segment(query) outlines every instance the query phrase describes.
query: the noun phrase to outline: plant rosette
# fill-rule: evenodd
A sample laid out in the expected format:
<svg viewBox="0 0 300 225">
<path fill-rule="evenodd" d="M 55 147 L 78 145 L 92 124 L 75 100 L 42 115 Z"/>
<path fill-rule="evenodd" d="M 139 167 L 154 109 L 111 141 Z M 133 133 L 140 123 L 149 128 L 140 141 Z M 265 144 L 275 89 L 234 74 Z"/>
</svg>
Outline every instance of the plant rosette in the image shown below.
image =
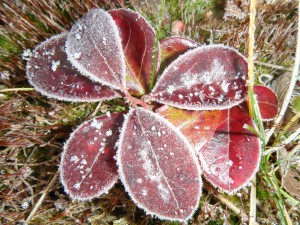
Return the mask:
<svg viewBox="0 0 300 225">
<path fill-rule="evenodd" d="M 108 192 L 119 178 L 132 200 L 147 213 L 162 219 L 180 221 L 188 221 L 198 207 L 202 189 L 201 173 L 215 186 L 231 194 L 246 185 L 258 170 L 260 158 L 260 143 L 258 137 L 246 129 L 245 124 L 254 128 L 254 123 L 248 114 L 245 102 L 247 98 L 247 59 L 235 49 L 221 45 L 200 46 L 190 39 L 179 37 L 168 38 L 159 42 L 157 54 L 155 51 L 155 31 L 141 15 L 131 10 L 119 9 L 106 12 L 101 9 L 93 9 L 75 23 L 69 33 L 60 34 L 45 41 L 35 48 L 27 64 L 27 74 L 29 82 L 43 95 L 65 101 L 80 102 L 94 102 L 122 98 L 128 103 L 129 112 L 113 112 L 96 117 L 81 124 L 70 136 L 64 146 L 60 167 L 60 176 L 65 190 L 73 200 L 90 200 Z M 259 86 L 257 95 L 267 92 L 272 96 L 264 95 L 261 111 L 268 111 L 265 103 L 270 99 L 275 99 L 271 104 L 276 105 L 276 96 L 267 87 Z M 277 105 L 271 115 L 267 115 L 269 119 L 277 114 Z"/>
</svg>

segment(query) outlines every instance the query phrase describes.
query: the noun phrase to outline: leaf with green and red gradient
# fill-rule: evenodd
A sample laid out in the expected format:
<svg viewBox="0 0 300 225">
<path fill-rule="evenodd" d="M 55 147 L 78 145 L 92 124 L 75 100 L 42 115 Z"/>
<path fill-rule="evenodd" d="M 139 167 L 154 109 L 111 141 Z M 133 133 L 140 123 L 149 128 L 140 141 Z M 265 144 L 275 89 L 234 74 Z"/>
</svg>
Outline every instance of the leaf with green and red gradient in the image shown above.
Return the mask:
<svg viewBox="0 0 300 225">
<path fill-rule="evenodd" d="M 257 85 L 252 88 L 257 99 L 258 105 L 260 110 L 261 116 L 264 121 L 272 120 L 277 114 L 278 110 L 278 100 L 274 92 L 269 88 L 265 86 Z"/>
<path fill-rule="evenodd" d="M 109 11 L 119 29 L 119 32 L 121 37 L 123 49 L 125 55 L 126 69 L 126 86 L 130 94 L 138 96 L 144 95 L 145 93 L 149 93 L 149 89 L 152 65 L 152 59 L 154 47 L 155 37 L 155 31 L 147 21 L 139 14 L 131 10 L 123 9 L 117 9 Z"/>
<path fill-rule="evenodd" d="M 75 23 L 72 28 L 68 36 L 66 43 L 66 50 L 68 58 L 75 67 L 84 75 L 95 81 L 99 82 L 110 87 L 124 92 L 125 82 L 125 69 L 126 69 L 121 41 L 118 28 L 110 14 L 101 9 L 93 9 Z"/>
<path fill-rule="evenodd" d="M 230 109 L 223 110 L 217 127 L 213 136 L 210 141 L 205 144 L 201 149 L 198 155 L 203 173 L 207 179 L 214 185 L 227 192 L 234 192 L 247 184 L 258 170 L 260 159 L 260 142 L 258 137 L 245 128 L 246 125 L 254 127 L 254 122 L 244 110 L 237 106 Z"/>
<path fill-rule="evenodd" d="M 178 36 L 175 37 L 167 38 L 159 42 L 160 52 L 160 70 L 161 72 L 172 62 L 178 57 L 182 54 L 191 49 L 198 47 L 197 43 L 190 39 Z"/>
<path fill-rule="evenodd" d="M 87 121 L 78 127 L 71 135 L 69 139 L 65 144 L 60 166 L 60 172 L 61 180 L 66 191 L 73 199 L 84 200 L 89 200 L 107 192 L 116 182 L 118 178 L 117 166 L 114 157 L 116 153 L 115 146 L 116 143 L 119 138 L 119 131 L 124 119 L 122 113 L 114 113 L 93 118 L 92 120 Z"/>
<path fill-rule="evenodd" d="M 149 214 L 154 215 L 162 219 L 185 221 L 189 219 L 197 209 L 201 192 L 201 177 L 199 165 L 196 157 L 192 148 L 185 137 L 180 133 L 178 129 L 162 117 L 150 111 L 141 108 L 131 109 L 126 118 L 121 132 L 117 160 L 120 178 L 127 191 L 135 203 Z"/>
<path fill-rule="evenodd" d="M 234 49 L 220 45 L 214 45 L 212 46 L 206 46 L 195 48 L 180 56 L 171 64 L 167 68 L 161 76 L 151 93 L 144 97 L 145 101 L 154 101 L 179 108 L 190 110 L 210 110 L 230 108 L 244 101 L 247 91 L 246 83 L 247 75 L 247 63 L 246 58 Z"/>
<path fill-rule="evenodd" d="M 167 106 L 164 106 L 160 108 L 155 112 L 162 116 L 178 128 L 180 131 L 187 139 L 192 146 L 194 150 L 197 154 L 204 145 L 210 140 L 214 133 L 218 125 L 219 120 L 221 115 L 221 111 L 217 110 L 211 111 L 190 111 L 176 108 Z"/>
<path fill-rule="evenodd" d="M 123 96 L 110 88 L 99 83 L 96 83 L 81 75 L 78 70 L 75 69 L 67 59 L 67 56 L 64 50 L 65 40 L 66 42 L 67 32 L 53 37 L 45 41 L 35 48 L 32 55 L 27 64 L 27 77 L 32 86 L 44 95 L 61 100 L 81 102 L 86 102 L 108 100 Z"/>
</svg>

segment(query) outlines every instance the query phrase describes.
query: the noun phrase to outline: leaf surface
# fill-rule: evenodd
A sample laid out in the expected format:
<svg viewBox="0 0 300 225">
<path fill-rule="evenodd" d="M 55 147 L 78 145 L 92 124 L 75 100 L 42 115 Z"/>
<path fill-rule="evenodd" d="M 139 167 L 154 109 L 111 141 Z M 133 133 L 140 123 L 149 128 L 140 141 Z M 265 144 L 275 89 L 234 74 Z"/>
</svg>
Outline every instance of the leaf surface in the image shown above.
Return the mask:
<svg viewBox="0 0 300 225">
<path fill-rule="evenodd" d="M 214 133 L 216 128 L 217 128 L 218 124 L 221 114 L 221 110 L 209 111 L 193 111 L 185 110 L 167 106 L 163 106 L 156 111 L 158 114 L 162 116 L 178 128 L 180 131 L 187 139 L 192 146 L 196 153 L 197 154 L 204 145 L 210 140 Z"/>
<path fill-rule="evenodd" d="M 67 59 L 67 56 L 64 50 L 65 41 L 68 34 L 64 33 L 53 37 L 45 41 L 35 48 L 31 57 L 27 64 L 27 76 L 29 81 L 36 90 L 49 97 L 52 97 L 60 100 L 71 101 L 79 101 L 83 102 L 107 100 L 121 97 L 121 95 L 108 87 L 98 83 L 93 82 L 89 79 L 81 75 L 78 70 L 75 69 Z"/>
<path fill-rule="evenodd" d="M 60 172 L 61 180 L 66 191 L 70 196 L 71 198 L 81 200 L 89 200 L 107 192 L 116 182 L 118 179 L 118 175 L 116 162 L 113 157 L 116 155 L 115 145 L 119 137 L 119 129 L 123 122 L 123 115 L 120 113 L 113 113 L 113 114 L 96 117 L 91 120 L 87 121 L 78 127 L 71 135 L 69 139 L 65 144 L 60 166 Z"/>
<path fill-rule="evenodd" d="M 110 14 L 101 9 L 93 9 L 75 23 L 72 28 L 68 36 L 66 44 L 66 50 L 68 58 L 75 67 L 84 75 L 95 81 L 99 82 L 118 90 L 124 91 L 125 83 L 125 67 L 124 55 L 118 29 Z"/>
<path fill-rule="evenodd" d="M 190 39 L 178 36 L 174 36 L 176 37 L 166 38 L 159 42 L 160 50 L 160 71 L 162 71 L 172 62 L 182 54 L 189 50 L 197 47 L 198 45 L 197 43 Z"/>
<path fill-rule="evenodd" d="M 120 143 L 117 156 L 120 178 L 129 194 L 135 203 L 149 214 L 154 215 L 162 219 L 185 221 L 190 218 L 197 208 L 201 192 L 201 182 L 200 169 L 195 155 L 191 147 L 184 136 L 171 124 L 160 116 L 152 112 L 139 108 L 130 110 L 121 132 Z"/>
<path fill-rule="evenodd" d="M 119 32 L 121 37 L 123 49 L 125 55 L 126 69 L 126 86 L 130 94 L 138 96 L 144 95 L 145 93 L 149 93 L 149 89 L 152 65 L 152 58 L 154 46 L 155 36 L 155 31 L 147 21 L 139 14 L 131 10 L 122 9 L 118 9 L 109 11 L 119 29 Z"/>
<path fill-rule="evenodd" d="M 247 59 L 234 49 L 220 45 L 213 45 L 211 46 L 205 46 L 196 48 L 180 56 L 171 64 L 168 67 L 161 76 L 151 93 L 145 97 L 145 101 L 154 101 L 179 108 L 190 110 L 205 110 L 224 109 L 229 108 L 242 102 L 247 92 L 246 82 L 247 76 Z"/>
<path fill-rule="evenodd" d="M 214 185 L 227 192 L 234 192 L 247 184 L 258 170 L 260 158 L 260 149 L 259 138 L 249 131 L 244 128 L 246 125 L 254 127 L 254 123 L 248 114 L 238 106 L 237 106 L 230 109 L 222 110 L 221 118 L 214 134 L 210 141 L 200 150 L 198 157 L 205 177 Z"/>
<path fill-rule="evenodd" d="M 257 98 L 258 104 L 260 110 L 261 116 L 263 120 L 271 120 L 277 115 L 278 109 L 278 101 L 276 96 L 274 92 L 269 88 L 265 86 L 257 85 L 253 87 L 253 90 Z"/>
</svg>

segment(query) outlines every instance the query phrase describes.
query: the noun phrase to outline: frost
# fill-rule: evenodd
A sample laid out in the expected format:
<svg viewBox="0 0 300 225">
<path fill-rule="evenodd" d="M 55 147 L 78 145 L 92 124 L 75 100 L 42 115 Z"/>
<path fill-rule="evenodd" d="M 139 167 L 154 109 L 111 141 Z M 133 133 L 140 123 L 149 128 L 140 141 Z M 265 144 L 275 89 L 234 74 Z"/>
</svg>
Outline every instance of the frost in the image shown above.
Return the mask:
<svg viewBox="0 0 300 225">
<path fill-rule="evenodd" d="M 107 130 L 106 133 L 107 138 L 108 137 L 112 135 L 112 131 L 111 130 Z"/>
<path fill-rule="evenodd" d="M 70 158 L 70 162 L 75 162 L 76 164 L 79 160 L 79 158 L 75 155 Z"/>
<path fill-rule="evenodd" d="M 30 60 L 31 56 L 32 58 L 32 53 L 30 49 L 27 49 L 23 51 L 22 55 L 22 59 L 27 61 Z"/>
<path fill-rule="evenodd" d="M 53 61 L 55 60 L 52 61 L 51 70 L 55 72 L 56 71 L 58 66 L 60 65 L 60 61 Z"/>
<path fill-rule="evenodd" d="M 183 99 L 183 95 L 180 94 L 178 95 L 179 99 Z"/>
<path fill-rule="evenodd" d="M 86 165 L 87 163 L 87 162 L 84 158 L 81 162 L 81 164 L 82 164 Z"/>
<path fill-rule="evenodd" d="M 76 34 L 75 37 L 78 41 L 79 40 L 81 39 L 81 35 L 80 34 Z"/>
<path fill-rule="evenodd" d="M 102 126 L 102 122 L 98 121 L 94 118 L 93 119 L 91 125 L 91 127 L 96 128 L 98 130 L 100 130 Z"/>
<path fill-rule="evenodd" d="M 231 83 L 229 83 L 226 81 L 224 79 L 221 85 L 222 90 L 226 93 L 228 92 L 228 88 L 230 84 Z"/>
<path fill-rule="evenodd" d="M 79 59 L 81 57 L 82 53 L 80 52 L 75 52 L 77 53 L 73 53 L 73 58 L 75 59 Z"/>
<path fill-rule="evenodd" d="M 73 186 L 74 188 L 78 190 L 80 188 L 81 184 L 82 183 L 76 182 Z"/>
</svg>

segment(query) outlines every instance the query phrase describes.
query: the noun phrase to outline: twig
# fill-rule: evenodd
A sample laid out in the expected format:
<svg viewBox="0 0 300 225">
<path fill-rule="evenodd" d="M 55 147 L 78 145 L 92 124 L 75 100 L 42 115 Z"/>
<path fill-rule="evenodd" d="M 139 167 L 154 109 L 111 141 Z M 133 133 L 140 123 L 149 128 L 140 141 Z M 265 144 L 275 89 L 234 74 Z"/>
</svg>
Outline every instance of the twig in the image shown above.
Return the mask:
<svg viewBox="0 0 300 225">
<path fill-rule="evenodd" d="M 297 42 L 297 47 L 296 52 L 295 61 L 291 78 L 288 91 L 287 92 L 284 99 L 280 112 L 277 118 L 275 119 L 273 127 L 272 127 L 266 135 L 266 143 L 268 142 L 273 133 L 274 133 L 275 129 L 282 119 L 285 114 L 286 111 L 290 102 L 291 96 L 292 98 L 292 93 L 294 89 L 295 83 L 296 85 L 297 77 L 299 72 L 300 58 L 300 2 L 299 0 L 298 9 L 298 23 Z"/>
<path fill-rule="evenodd" d="M 254 61 L 255 64 L 263 66 L 268 67 L 275 69 L 288 71 L 292 72 L 292 69 L 284 67 L 284 66 L 277 65 L 268 63 L 266 63 L 258 61 Z"/>
<path fill-rule="evenodd" d="M 44 200 L 46 196 L 53 186 L 58 176 L 58 174 L 55 174 L 55 175 L 52 179 L 47 187 L 43 192 L 43 193 L 34 207 L 31 212 L 29 216 L 27 217 L 26 222 L 27 223 L 29 222 L 36 212 Z"/>
<path fill-rule="evenodd" d="M 22 91 L 33 91 L 36 89 L 32 88 L 9 88 L 11 89 L 6 89 L 0 90 L 1 93 L 7 92 Z"/>
</svg>

